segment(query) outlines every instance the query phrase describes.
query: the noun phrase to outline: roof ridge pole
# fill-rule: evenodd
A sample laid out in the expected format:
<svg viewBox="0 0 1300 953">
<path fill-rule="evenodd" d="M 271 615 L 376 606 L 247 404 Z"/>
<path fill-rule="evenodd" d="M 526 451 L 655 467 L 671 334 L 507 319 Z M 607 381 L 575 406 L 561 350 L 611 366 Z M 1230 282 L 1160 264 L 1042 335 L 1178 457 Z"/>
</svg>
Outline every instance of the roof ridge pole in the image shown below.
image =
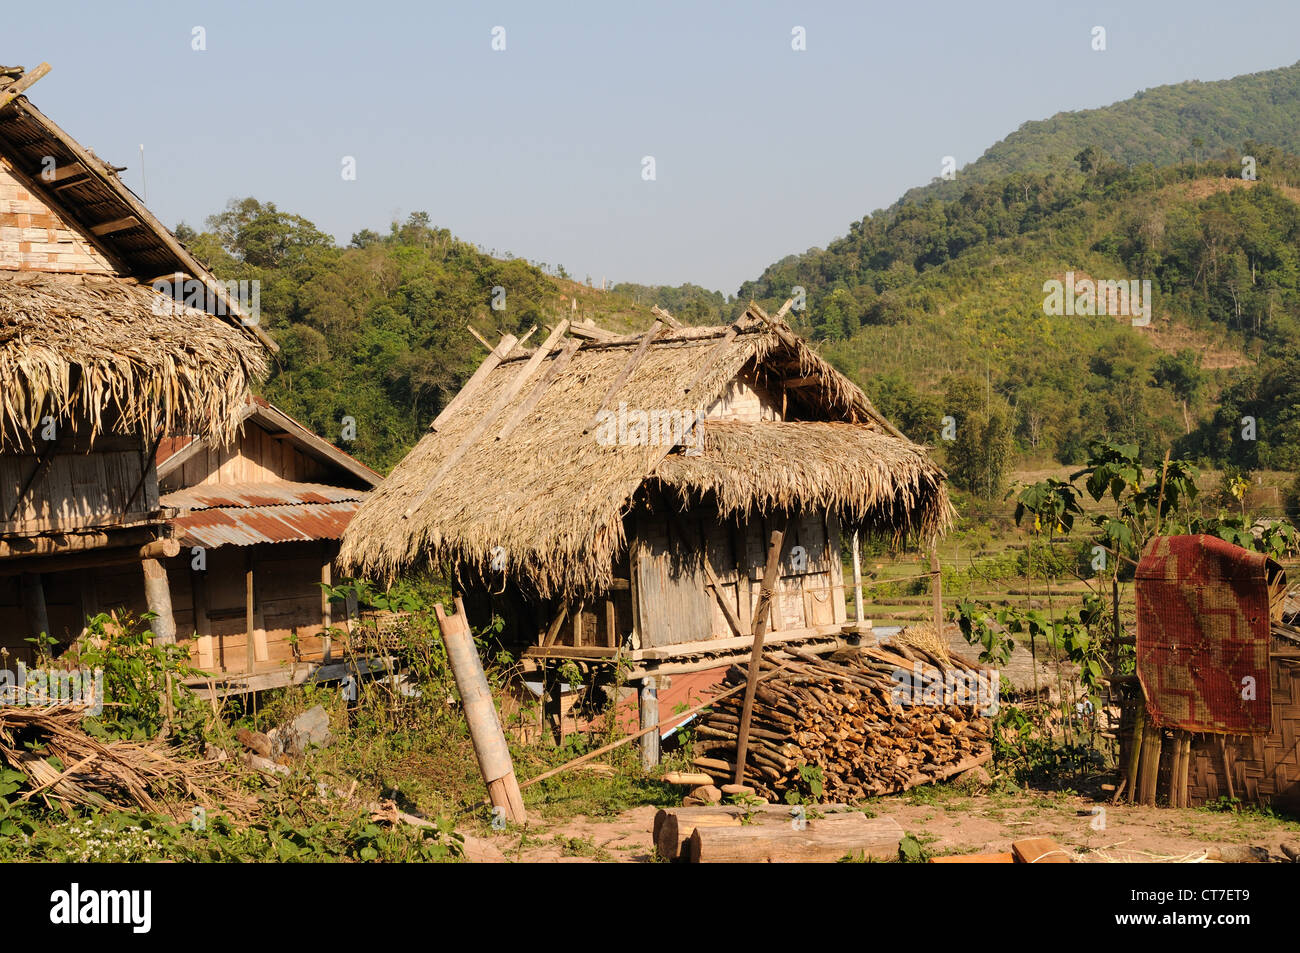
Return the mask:
<svg viewBox="0 0 1300 953">
<path fill-rule="evenodd" d="M 454 410 L 475 390 L 481 382 L 502 360 L 518 341 L 512 334 L 506 334 L 470 377 L 466 383 L 434 420 L 430 426 L 430 431 L 436 431 L 449 417 Z"/>
<path fill-rule="evenodd" d="M 50 72 L 52 68 L 48 62 L 42 62 L 37 67 L 21 76 L 2 91 L 0 91 L 0 108 L 4 107 L 21 95 L 29 88 Z"/>
<path fill-rule="evenodd" d="M 651 312 L 659 318 L 671 328 L 675 330 L 680 329 L 684 326 L 666 310 L 656 305 L 652 307 Z"/>
<path fill-rule="evenodd" d="M 561 321 L 557 327 L 535 351 L 513 382 L 502 391 L 488 411 L 445 459 L 437 471 L 417 498 L 404 512 L 403 519 L 410 518 L 431 494 L 451 469 L 487 430 L 500 413 L 528 382 L 538 366 L 568 329 L 570 323 L 566 319 Z"/>
</svg>

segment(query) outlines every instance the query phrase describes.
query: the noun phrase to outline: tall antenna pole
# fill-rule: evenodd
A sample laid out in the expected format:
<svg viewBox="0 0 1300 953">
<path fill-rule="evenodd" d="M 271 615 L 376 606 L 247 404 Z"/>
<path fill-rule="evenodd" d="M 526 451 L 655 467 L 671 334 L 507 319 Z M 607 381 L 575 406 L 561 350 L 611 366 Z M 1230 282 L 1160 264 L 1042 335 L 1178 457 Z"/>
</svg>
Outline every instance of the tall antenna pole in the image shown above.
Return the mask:
<svg viewBox="0 0 1300 953">
<path fill-rule="evenodd" d="M 145 175 L 144 152 L 144 144 L 139 144 L 140 158 L 140 163 L 142 190 L 141 198 L 143 203 L 147 206 L 147 183 Z"/>
</svg>

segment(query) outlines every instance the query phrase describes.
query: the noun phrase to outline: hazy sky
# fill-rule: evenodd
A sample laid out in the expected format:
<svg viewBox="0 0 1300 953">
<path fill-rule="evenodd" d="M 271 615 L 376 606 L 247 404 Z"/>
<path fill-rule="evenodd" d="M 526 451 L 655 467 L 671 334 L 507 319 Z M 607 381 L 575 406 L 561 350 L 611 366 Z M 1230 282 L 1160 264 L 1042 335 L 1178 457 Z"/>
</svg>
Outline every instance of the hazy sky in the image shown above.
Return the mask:
<svg viewBox="0 0 1300 953">
<path fill-rule="evenodd" d="M 251 195 L 305 216 L 346 244 L 352 234 L 424 209 L 436 224 L 491 249 L 566 267 L 573 276 L 674 284 L 689 281 L 731 293 L 770 262 L 844 234 L 849 223 L 937 175 L 944 154 L 964 164 L 1027 120 L 1111 103 L 1144 88 L 1191 79 L 1211 80 L 1288 65 L 1300 58 L 1300 3 L 1290 0 L 1083 3 L 1017 0 L 832 3 L 460 3 L 321 0 L 314 2 L 62 2 L 8 4 L 0 24 L 0 63 L 33 66 L 46 59 L 55 70 L 31 90 L 30 99 L 79 140 L 120 166 L 130 187 L 142 191 L 138 146 L 144 144 L 148 202 L 166 223 L 196 225 L 231 198 Z M 1095 24 L 1107 29 L 1107 51 L 1090 49 Z M 356 158 L 356 181 L 342 178 L 344 156 Z M 792 50 L 793 28 L 804 27 L 807 50 Z M 642 179 L 644 156 L 654 156 L 656 180 Z M 504 27 L 505 50 L 491 48 L 496 26 Z M 193 50 L 195 27 L 202 27 L 207 49 Z"/>
</svg>

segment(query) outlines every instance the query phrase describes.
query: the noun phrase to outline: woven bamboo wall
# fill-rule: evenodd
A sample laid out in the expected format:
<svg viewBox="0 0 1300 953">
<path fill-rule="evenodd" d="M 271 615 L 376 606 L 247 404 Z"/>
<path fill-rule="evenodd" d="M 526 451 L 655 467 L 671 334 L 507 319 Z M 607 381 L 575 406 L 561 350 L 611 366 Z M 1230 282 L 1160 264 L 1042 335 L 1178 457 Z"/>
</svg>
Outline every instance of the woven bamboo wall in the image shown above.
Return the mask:
<svg viewBox="0 0 1300 953">
<path fill-rule="evenodd" d="M 1300 660 L 1275 658 L 1269 662 L 1272 697 L 1271 732 L 1265 737 L 1227 737 L 1222 751 L 1219 746 L 1222 736 L 1199 733 L 1193 736 L 1188 781 L 1189 805 L 1199 806 L 1229 795 L 1224 766 L 1225 757 L 1232 770 L 1233 795 L 1244 803 L 1269 804 L 1291 810 L 1300 810 Z M 1122 706 L 1120 732 L 1120 765 L 1128 765 L 1137 700 L 1130 695 Z M 1173 750 L 1173 732 L 1166 730 L 1163 735 L 1157 790 L 1159 803 L 1165 802 Z M 1274 641 L 1274 650 L 1293 648 Z"/>
<path fill-rule="evenodd" d="M 1229 737 L 1226 742 L 1227 759 L 1232 771 L 1233 793 L 1245 803 L 1270 803 L 1277 807 L 1300 808 L 1300 660 L 1273 658 L 1269 664 L 1272 695 L 1271 733 L 1264 737 Z M 1216 736 L 1199 735 L 1193 740 L 1189 784 L 1190 804 L 1200 805 L 1228 795 L 1223 759 Z"/>
</svg>

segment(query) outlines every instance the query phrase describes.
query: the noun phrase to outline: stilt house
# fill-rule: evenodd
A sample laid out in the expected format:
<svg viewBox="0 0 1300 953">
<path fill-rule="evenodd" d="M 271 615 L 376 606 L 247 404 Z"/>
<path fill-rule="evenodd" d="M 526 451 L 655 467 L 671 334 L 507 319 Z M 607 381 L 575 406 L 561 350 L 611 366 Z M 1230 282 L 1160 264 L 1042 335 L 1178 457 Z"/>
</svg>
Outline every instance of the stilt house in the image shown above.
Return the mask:
<svg viewBox="0 0 1300 953">
<path fill-rule="evenodd" d="M 232 441 L 250 398 L 250 386 L 265 373 L 265 348 L 274 346 L 226 290 L 141 203 L 110 166 L 85 149 L 33 106 L 22 93 L 48 69 L 0 69 L 0 645 L 13 663 L 31 655 L 27 639 L 43 632 L 60 639 L 80 633 L 86 617 L 117 598 L 120 589 L 106 574 L 124 571 L 159 617 L 154 629 L 162 639 L 175 638 L 164 560 L 178 553 L 161 501 L 154 457 L 164 433 L 191 433 L 219 445 Z M 155 290 L 160 277 L 169 279 L 168 288 L 200 287 L 201 308 Z"/>
<path fill-rule="evenodd" d="M 647 333 L 619 337 L 561 323 L 537 349 L 525 350 L 508 334 L 433 424 L 430 431 L 365 502 L 346 532 L 339 562 L 349 571 L 382 578 L 433 565 L 451 571 L 476 625 L 496 614 L 505 620 L 504 639 L 529 660 L 628 661 L 635 678 L 745 657 L 771 530 L 786 529 L 779 583 L 767 641 L 830 647 L 856 623 L 847 618 L 841 542 L 859 532 L 926 540 L 945 530 L 951 515 L 943 471 L 878 413 L 864 393 L 775 318 L 753 305 L 730 327 L 681 327 L 662 311 Z"/>
</svg>

